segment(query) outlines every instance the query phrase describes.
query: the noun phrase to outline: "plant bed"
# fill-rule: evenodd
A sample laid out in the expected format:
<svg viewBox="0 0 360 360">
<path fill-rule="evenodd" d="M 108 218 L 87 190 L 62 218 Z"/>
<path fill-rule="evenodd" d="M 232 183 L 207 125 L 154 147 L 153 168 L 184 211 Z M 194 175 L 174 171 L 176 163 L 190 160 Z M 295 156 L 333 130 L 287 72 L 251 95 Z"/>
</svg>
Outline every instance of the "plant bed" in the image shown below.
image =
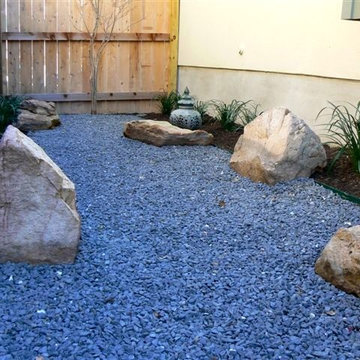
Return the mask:
<svg viewBox="0 0 360 360">
<path fill-rule="evenodd" d="M 321 171 L 316 172 L 313 177 L 317 182 L 321 183 L 351 195 L 357 198 L 360 198 L 360 174 L 358 174 L 353 170 L 351 162 L 349 158 L 344 155 L 337 162 L 333 169 L 330 173 L 325 169 Z M 329 164 L 336 154 L 337 150 L 326 146 L 326 151 Z"/>
<path fill-rule="evenodd" d="M 345 193 L 350 195 L 356 198 L 360 198 L 360 175 L 354 172 L 349 158 L 344 155 L 339 159 L 330 173 L 325 169 L 315 172 L 312 177 L 319 183 L 327 186 L 332 189 L 335 189 Z M 243 131 L 232 132 L 224 130 L 219 123 L 214 121 L 212 117 L 206 115 L 204 123 L 201 129 L 206 131 L 214 135 L 214 144 L 215 146 L 228 151 L 232 153 L 236 143 Z M 170 119 L 166 115 L 151 113 L 144 116 L 144 118 L 167 121 Z M 329 164 L 334 157 L 337 151 L 336 149 L 325 146 Z M 347 197 L 350 201 L 352 199 Z"/>
</svg>

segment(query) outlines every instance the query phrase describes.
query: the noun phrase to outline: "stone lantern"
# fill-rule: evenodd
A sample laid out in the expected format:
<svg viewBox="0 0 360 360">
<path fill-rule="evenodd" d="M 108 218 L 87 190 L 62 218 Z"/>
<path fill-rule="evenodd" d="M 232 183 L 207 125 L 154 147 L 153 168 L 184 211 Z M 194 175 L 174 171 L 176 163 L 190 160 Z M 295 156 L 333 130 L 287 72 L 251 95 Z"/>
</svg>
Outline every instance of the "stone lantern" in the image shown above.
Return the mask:
<svg viewBox="0 0 360 360">
<path fill-rule="evenodd" d="M 194 104 L 194 101 L 190 94 L 188 87 L 187 86 L 181 98 L 178 102 L 179 108 L 171 112 L 170 119 L 170 123 L 178 127 L 193 130 L 200 128 L 202 122 L 200 113 L 193 108 Z"/>
</svg>

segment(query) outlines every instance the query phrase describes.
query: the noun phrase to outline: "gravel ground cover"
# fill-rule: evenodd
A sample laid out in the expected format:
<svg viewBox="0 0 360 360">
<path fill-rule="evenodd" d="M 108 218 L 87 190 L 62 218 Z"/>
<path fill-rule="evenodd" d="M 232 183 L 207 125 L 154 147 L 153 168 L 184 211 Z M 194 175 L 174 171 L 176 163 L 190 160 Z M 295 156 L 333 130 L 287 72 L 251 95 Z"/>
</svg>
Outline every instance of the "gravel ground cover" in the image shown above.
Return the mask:
<svg viewBox="0 0 360 360">
<path fill-rule="evenodd" d="M 122 134 L 123 124 L 135 116 L 78 116 L 62 116 L 63 125 L 55 130 L 30 134 L 76 184 L 79 210 L 82 220 L 82 239 L 78 257 L 75 265 L 57 266 L 33 266 L 9 263 L 0 265 L 0 359 L 34 359 L 41 356 L 45 359 L 350 359 L 360 359 L 360 300 L 338 290 L 314 274 L 314 262 L 336 229 L 360 223 L 360 207 L 345 201 L 309 180 L 303 179 L 272 187 L 254 183 L 237 175 L 228 166 L 230 154 L 215 147 L 173 147 L 158 148 L 124 138 Z"/>
</svg>

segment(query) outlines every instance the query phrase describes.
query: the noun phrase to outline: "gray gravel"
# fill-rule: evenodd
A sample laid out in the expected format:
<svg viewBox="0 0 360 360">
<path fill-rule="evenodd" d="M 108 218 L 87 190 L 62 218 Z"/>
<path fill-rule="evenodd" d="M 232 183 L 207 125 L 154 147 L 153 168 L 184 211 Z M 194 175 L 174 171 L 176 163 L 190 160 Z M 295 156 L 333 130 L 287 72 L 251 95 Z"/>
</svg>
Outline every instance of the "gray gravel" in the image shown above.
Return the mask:
<svg viewBox="0 0 360 360">
<path fill-rule="evenodd" d="M 346 201 L 308 180 L 303 179 L 272 187 L 254 183 L 237 175 L 228 166 L 230 154 L 214 147 L 174 147 L 158 148 L 124 138 L 122 134 L 123 124 L 135 116 L 62 116 L 63 126 L 54 130 L 30 134 L 76 184 L 79 210 L 82 218 L 82 241 L 75 265 L 59 266 L 32 266 L 21 264 L 0 264 L 1 301 L 0 306 L 0 359 L 33 359 L 40 355 L 47 359 L 353 359 L 360 359 L 360 300 L 344 293 L 314 275 L 314 263 L 326 243 L 337 229 L 359 223 L 360 207 Z"/>
</svg>

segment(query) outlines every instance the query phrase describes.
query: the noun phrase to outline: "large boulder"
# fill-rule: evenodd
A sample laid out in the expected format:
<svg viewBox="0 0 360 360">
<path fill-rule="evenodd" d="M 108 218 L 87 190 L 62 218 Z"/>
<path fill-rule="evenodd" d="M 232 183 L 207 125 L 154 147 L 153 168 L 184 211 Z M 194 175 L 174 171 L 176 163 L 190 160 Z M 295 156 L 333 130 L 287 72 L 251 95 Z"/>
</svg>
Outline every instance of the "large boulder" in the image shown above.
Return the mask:
<svg viewBox="0 0 360 360">
<path fill-rule="evenodd" d="M 42 101 L 33 99 L 27 99 L 22 102 L 19 109 L 16 126 L 22 131 L 29 131 L 51 129 L 59 125 L 60 125 L 60 120 L 58 115 L 56 111 L 55 103 L 51 102 Z"/>
<path fill-rule="evenodd" d="M 239 138 L 230 161 L 230 165 L 236 172 L 257 182 L 262 182 L 272 185 L 278 182 L 288 181 L 300 177 L 309 177 L 316 169 L 326 166 L 326 153 L 320 139 L 309 127 L 306 123 L 287 109 L 279 107 L 268 111 L 259 116 L 244 128 L 244 134 Z"/>
<path fill-rule="evenodd" d="M 201 130 L 193 130 L 183 129 L 173 125 L 165 121 L 143 120 L 137 120 L 126 123 L 124 130 L 124 135 L 129 138 L 141 141 L 150 144 L 158 146 L 173 145 L 210 145 L 213 141 L 213 135 Z"/>
<path fill-rule="evenodd" d="M 0 263 L 9 261 L 16 262 L 41 263 L 70 263 L 74 261 L 77 251 L 80 234 L 80 219 L 75 207 L 75 190 L 74 185 L 61 170 L 46 154 L 37 144 L 14 127 L 9 125 L 0 142 Z"/>
<path fill-rule="evenodd" d="M 340 228 L 331 239 L 322 252 L 315 265 L 315 272 L 327 281 L 346 292 L 354 294 L 360 297 L 360 226 L 355 226 L 350 228 Z"/>
</svg>

